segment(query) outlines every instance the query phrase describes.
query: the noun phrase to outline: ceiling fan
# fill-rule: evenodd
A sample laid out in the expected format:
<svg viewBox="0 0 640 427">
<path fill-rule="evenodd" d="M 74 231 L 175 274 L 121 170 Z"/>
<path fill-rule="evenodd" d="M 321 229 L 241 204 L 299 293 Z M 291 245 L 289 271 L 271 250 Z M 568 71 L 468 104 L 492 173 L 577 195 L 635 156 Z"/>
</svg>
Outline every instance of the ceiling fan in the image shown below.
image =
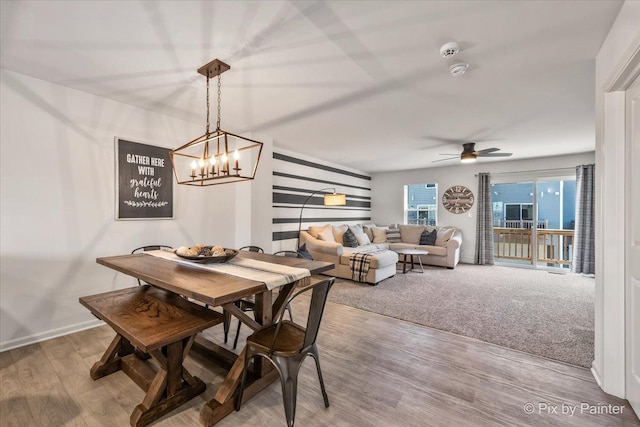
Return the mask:
<svg viewBox="0 0 640 427">
<path fill-rule="evenodd" d="M 448 158 L 432 161 L 432 163 L 450 160 L 460 158 L 462 163 L 469 163 L 477 161 L 477 157 L 508 157 L 512 155 L 512 153 L 496 153 L 501 149 L 497 148 L 489 148 L 481 150 L 475 151 L 475 143 L 470 142 L 468 143 L 462 143 L 463 149 L 462 154 L 439 154 L 441 155 L 454 156 Z"/>
</svg>

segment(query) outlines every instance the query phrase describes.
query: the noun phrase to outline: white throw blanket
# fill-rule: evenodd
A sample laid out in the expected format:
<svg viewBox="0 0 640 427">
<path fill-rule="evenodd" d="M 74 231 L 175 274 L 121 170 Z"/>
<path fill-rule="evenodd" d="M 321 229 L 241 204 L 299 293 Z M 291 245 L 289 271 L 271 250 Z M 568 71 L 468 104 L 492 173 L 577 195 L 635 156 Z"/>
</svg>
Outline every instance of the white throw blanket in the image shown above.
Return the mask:
<svg viewBox="0 0 640 427">
<path fill-rule="evenodd" d="M 291 283 L 310 276 L 310 271 L 306 269 L 302 268 L 293 267 L 246 258 L 236 257 L 224 263 L 215 263 L 207 264 L 199 263 L 184 259 L 169 251 L 158 250 L 143 252 L 146 254 L 163 258 L 172 261 L 191 266 L 208 270 L 232 275 L 238 277 L 265 283 L 269 290 Z"/>
</svg>

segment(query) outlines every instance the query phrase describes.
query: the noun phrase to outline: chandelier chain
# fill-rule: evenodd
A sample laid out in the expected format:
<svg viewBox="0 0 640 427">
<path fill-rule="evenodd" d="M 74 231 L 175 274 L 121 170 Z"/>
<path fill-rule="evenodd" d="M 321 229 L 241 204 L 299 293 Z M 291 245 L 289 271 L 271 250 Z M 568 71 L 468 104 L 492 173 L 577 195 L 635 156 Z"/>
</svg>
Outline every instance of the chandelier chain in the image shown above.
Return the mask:
<svg viewBox="0 0 640 427">
<path fill-rule="evenodd" d="M 206 116 L 206 133 L 208 134 L 210 130 L 210 116 L 209 87 L 209 77 L 207 74 L 206 85 L 206 107 L 207 111 Z"/>
<path fill-rule="evenodd" d="M 218 75 L 217 90 L 217 129 L 220 129 L 221 113 L 221 74 L 220 71 Z"/>
</svg>

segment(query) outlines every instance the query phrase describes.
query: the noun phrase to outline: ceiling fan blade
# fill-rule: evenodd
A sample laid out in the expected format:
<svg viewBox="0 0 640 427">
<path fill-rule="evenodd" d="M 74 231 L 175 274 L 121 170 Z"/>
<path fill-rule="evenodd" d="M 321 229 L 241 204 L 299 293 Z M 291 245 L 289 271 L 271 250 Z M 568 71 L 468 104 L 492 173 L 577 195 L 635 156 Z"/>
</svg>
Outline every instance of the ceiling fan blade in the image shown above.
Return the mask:
<svg viewBox="0 0 640 427">
<path fill-rule="evenodd" d="M 440 162 L 445 161 L 456 159 L 460 158 L 459 157 L 457 154 L 456 157 L 452 157 L 444 159 L 436 160 L 432 161 L 432 163 Z"/>
<path fill-rule="evenodd" d="M 483 155 L 487 153 L 491 153 L 497 151 L 498 151 L 501 149 L 493 147 L 495 148 L 489 148 L 475 151 L 475 154 L 478 155 Z"/>
<path fill-rule="evenodd" d="M 445 143 L 452 144 L 456 144 L 456 145 L 460 144 L 460 140 L 456 139 L 437 137 L 439 136 L 425 135 L 420 137 L 420 138 L 425 139 L 432 140 Z"/>
<path fill-rule="evenodd" d="M 459 156 L 461 154 L 453 153 L 446 153 L 448 154 L 443 153 L 439 153 L 439 155 L 455 156 Z"/>
<path fill-rule="evenodd" d="M 512 155 L 512 153 L 490 153 L 486 154 L 477 154 L 478 157 L 508 157 Z"/>
</svg>

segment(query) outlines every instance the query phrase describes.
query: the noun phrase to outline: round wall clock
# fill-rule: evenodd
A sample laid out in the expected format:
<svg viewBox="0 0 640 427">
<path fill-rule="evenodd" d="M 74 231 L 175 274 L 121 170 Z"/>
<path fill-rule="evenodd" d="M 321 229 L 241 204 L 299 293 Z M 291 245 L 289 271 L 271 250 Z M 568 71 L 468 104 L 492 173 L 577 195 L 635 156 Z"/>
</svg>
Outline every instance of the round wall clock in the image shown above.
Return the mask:
<svg viewBox="0 0 640 427">
<path fill-rule="evenodd" d="M 474 196 L 471 190 L 464 186 L 452 186 L 445 191 L 442 200 L 443 205 L 450 213 L 461 214 L 467 212 L 472 206 L 474 202 Z"/>
</svg>

